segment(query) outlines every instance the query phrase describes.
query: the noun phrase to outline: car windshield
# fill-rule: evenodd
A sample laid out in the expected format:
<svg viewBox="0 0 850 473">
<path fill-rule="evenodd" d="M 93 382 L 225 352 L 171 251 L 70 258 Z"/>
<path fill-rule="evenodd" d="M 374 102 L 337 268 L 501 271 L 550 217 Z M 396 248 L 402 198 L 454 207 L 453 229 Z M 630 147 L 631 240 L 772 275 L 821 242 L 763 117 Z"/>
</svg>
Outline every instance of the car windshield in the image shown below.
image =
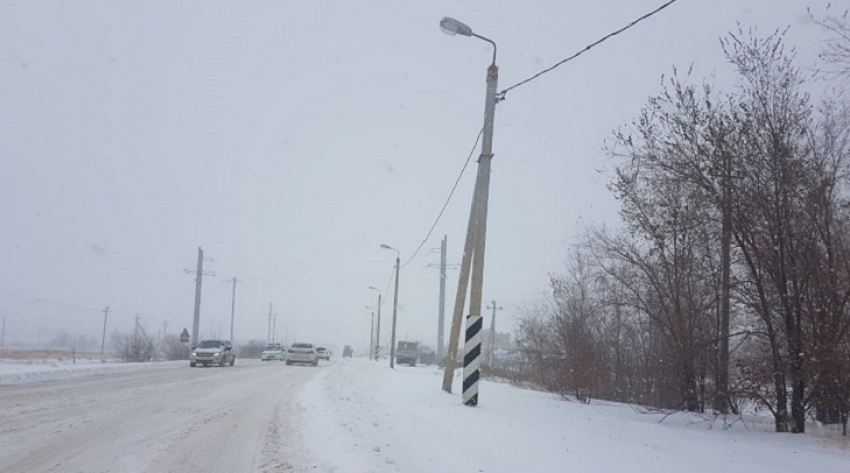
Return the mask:
<svg viewBox="0 0 850 473">
<path fill-rule="evenodd" d="M 320 352 L 325 352 L 327 349 L 324 347 L 317 347 L 316 350 Z"/>
<path fill-rule="evenodd" d="M 224 343 L 220 341 L 209 340 L 207 341 L 202 341 L 198 346 L 198 348 L 219 348 L 225 345 L 224 344 Z"/>
<path fill-rule="evenodd" d="M 292 346 L 292 348 L 306 349 L 310 349 L 314 347 L 313 346 L 312 344 L 302 343 L 294 343 Z"/>
<path fill-rule="evenodd" d="M 264 348 L 264 351 L 274 351 L 281 350 L 281 347 L 278 345 L 269 345 Z"/>
</svg>

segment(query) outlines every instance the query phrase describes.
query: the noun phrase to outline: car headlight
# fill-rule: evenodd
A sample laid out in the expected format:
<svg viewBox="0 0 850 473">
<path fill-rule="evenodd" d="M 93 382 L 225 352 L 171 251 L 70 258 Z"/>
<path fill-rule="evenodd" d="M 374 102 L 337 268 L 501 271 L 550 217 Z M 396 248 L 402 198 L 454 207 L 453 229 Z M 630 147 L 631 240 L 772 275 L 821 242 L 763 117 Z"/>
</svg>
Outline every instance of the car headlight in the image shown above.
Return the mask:
<svg viewBox="0 0 850 473">
<path fill-rule="evenodd" d="M 196 352 L 192 352 L 191 355 L 193 357 L 197 356 Z"/>
</svg>

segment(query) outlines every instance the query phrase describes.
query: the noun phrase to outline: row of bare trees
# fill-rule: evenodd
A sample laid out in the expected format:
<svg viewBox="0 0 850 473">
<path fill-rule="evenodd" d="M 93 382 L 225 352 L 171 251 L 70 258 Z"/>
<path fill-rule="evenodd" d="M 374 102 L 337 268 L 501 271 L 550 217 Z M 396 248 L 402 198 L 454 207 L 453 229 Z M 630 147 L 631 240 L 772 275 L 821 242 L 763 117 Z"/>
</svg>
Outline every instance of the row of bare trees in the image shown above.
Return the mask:
<svg viewBox="0 0 850 473">
<path fill-rule="evenodd" d="M 528 307 L 517 337 L 537 381 L 548 389 L 585 400 L 593 397 L 689 411 L 739 412 L 744 403 L 754 403 L 772 412 L 777 432 L 803 432 L 810 414 L 823 422 L 846 425 L 850 407 L 850 178 L 850 109 L 838 91 L 816 103 L 806 91 L 810 82 L 795 63 L 795 53 L 784 48 L 782 31 L 761 38 L 752 32 L 739 31 L 722 40 L 722 47 L 738 78 L 736 89 L 723 93 L 708 83 L 693 86 L 690 74 L 664 79 L 661 93 L 650 99 L 637 120 L 616 133 L 606 149 L 614 162 L 610 189 L 620 203 L 621 228 L 588 227 L 583 232 L 563 274 L 551 275 L 551 297 Z M 840 54 L 850 42 L 847 35 L 827 47 L 833 71 L 850 70 L 850 56 Z M 847 23 L 831 17 L 825 23 L 839 29 Z"/>
<path fill-rule="evenodd" d="M 143 362 L 161 358 L 168 360 L 188 360 L 191 350 L 188 344 L 181 342 L 179 336 L 170 334 L 159 340 L 150 335 L 140 326 L 134 332 L 127 334 L 113 333 L 111 343 L 123 360 L 134 362 Z M 260 358 L 261 353 L 266 344 L 263 340 L 253 339 L 237 345 L 237 357 L 245 359 L 256 359 Z"/>
</svg>

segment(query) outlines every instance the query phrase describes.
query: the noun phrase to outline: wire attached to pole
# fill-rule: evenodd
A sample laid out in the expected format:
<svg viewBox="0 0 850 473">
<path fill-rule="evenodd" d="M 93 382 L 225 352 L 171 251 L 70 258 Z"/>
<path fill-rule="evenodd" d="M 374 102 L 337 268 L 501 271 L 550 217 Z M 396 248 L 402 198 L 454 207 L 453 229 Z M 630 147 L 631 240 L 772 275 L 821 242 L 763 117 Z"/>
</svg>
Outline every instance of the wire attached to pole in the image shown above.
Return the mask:
<svg viewBox="0 0 850 473">
<path fill-rule="evenodd" d="M 552 66 L 537 73 L 532 76 L 517 83 L 501 91 L 497 100 L 504 100 L 507 92 L 532 81 L 564 64 L 573 60 L 585 53 L 596 46 L 617 35 L 633 27 L 639 23 L 655 15 L 679 0 L 669 0 L 658 8 L 640 17 L 621 28 L 612 32 L 593 43 L 569 57 L 560 61 Z"/>
<path fill-rule="evenodd" d="M 447 198 L 433 224 L 420 244 L 410 257 L 400 268 L 404 268 L 410 263 L 421 250 L 428 241 L 444 213 L 454 194 L 464 173 L 467 168 L 483 134 L 483 127 L 478 134 L 467 158 Z"/>
</svg>

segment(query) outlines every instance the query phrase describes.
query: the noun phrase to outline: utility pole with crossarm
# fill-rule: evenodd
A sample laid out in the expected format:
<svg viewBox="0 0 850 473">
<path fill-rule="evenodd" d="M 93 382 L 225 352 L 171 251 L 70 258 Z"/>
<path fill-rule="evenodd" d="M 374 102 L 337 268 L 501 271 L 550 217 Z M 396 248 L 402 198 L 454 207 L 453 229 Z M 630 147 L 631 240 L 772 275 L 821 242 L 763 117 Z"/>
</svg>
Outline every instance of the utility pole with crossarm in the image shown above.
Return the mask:
<svg viewBox="0 0 850 473">
<path fill-rule="evenodd" d="M 195 306 L 194 304 L 193 325 L 191 343 L 191 348 L 197 347 L 200 315 L 202 281 L 203 276 L 215 276 L 215 272 L 209 271 L 205 272 L 203 269 L 203 265 L 204 261 L 212 261 L 212 259 L 205 259 L 203 249 L 198 246 L 198 253 L 197 266 L 196 270 L 185 269 L 184 271 L 187 273 L 196 275 Z"/>
<path fill-rule="evenodd" d="M 492 315 L 490 327 L 489 341 L 488 360 L 488 364 L 492 367 L 493 360 L 493 356 L 495 345 L 495 336 L 496 332 L 495 327 L 495 322 L 496 314 L 497 310 L 503 310 L 503 307 L 497 305 L 495 300 L 493 300 L 490 305 L 487 306 L 487 309 L 492 309 Z"/>
</svg>

